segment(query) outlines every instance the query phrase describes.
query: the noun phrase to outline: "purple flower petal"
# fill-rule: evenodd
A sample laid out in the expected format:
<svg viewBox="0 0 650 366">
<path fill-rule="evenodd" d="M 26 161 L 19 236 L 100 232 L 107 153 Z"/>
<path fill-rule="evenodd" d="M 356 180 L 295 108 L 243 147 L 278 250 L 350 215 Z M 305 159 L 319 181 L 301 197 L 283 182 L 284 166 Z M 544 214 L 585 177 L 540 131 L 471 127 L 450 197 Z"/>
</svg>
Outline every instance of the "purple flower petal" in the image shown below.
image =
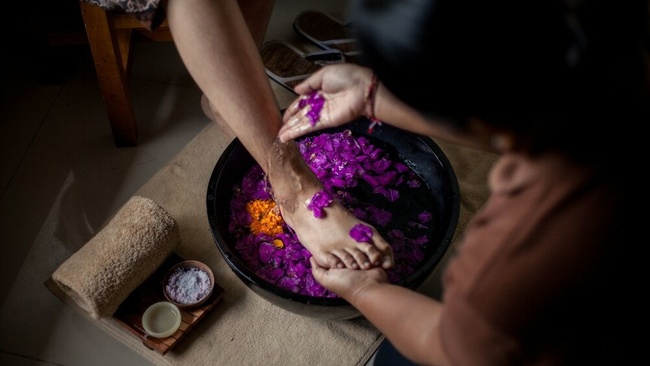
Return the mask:
<svg viewBox="0 0 650 366">
<path fill-rule="evenodd" d="M 316 218 L 320 218 L 324 216 L 324 212 L 323 208 L 331 206 L 335 198 L 328 192 L 324 190 L 322 190 L 315 193 L 307 206 L 308 209 L 311 210 Z"/>
<path fill-rule="evenodd" d="M 349 232 L 350 236 L 358 242 L 372 243 L 372 239 L 373 233 L 372 228 L 366 225 L 362 224 L 356 224 Z"/>
<path fill-rule="evenodd" d="M 418 219 L 420 223 L 425 223 L 429 222 L 432 218 L 433 216 L 430 212 L 426 211 L 422 211 L 418 216 Z"/>
</svg>

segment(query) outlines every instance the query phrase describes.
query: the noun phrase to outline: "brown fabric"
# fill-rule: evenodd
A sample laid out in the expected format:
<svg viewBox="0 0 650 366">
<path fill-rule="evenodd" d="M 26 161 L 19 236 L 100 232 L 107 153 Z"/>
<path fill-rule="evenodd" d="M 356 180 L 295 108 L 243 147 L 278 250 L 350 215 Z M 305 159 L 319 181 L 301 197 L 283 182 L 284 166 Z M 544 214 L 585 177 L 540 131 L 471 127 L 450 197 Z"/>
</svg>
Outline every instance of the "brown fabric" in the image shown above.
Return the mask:
<svg viewBox="0 0 650 366">
<path fill-rule="evenodd" d="M 622 227 L 626 213 L 621 203 L 621 193 L 609 180 L 556 154 L 548 153 L 536 158 L 510 154 L 500 158 L 490 176 L 490 183 L 493 194 L 483 210 L 477 214 L 467 230 L 461 247 L 462 255 L 452 262 L 444 277 L 445 295 L 445 313 L 441 321 L 441 337 L 450 359 L 456 364 L 471 365 L 490 365 L 623 364 L 619 347 L 628 336 L 624 328 L 630 323 L 622 320 L 625 309 L 631 310 L 631 305 L 606 294 L 606 290 L 634 281 L 634 277 L 627 275 L 622 263 L 634 267 L 629 259 L 621 260 L 622 252 L 617 245 L 625 242 Z"/>
<path fill-rule="evenodd" d="M 165 210 L 150 199 L 136 196 L 131 198 L 105 227 L 67 260 L 53 273 L 52 278 L 60 288 L 95 319 L 111 316 L 128 295 L 150 276 L 176 248 L 181 237 L 176 222 Z"/>
<path fill-rule="evenodd" d="M 225 289 L 223 302 L 219 304 L 169 353 L 163 356 L 145 348 L 139 340 L 110 318 L 92 322 L 157 365 L 311 365 L 365 365 L 384 337 L 364 318 L 340 321 L 329 321 L 299 316 L 276 307 L 257 295 L 239 280 L 221 257 L 211 234 L 207 217 L 206 196 L 209 177 L 220 155 L 231 140 L 213 123 L 202 132 L 164 168 L 135 193 L 160 203 L 177 220 L 181 234 L 181 244 L 177 250 L 181 257 L 203 261 L 213 269 L 216 281 Z M 461 191 L 461 209 L 458 230 L 462 229 L 477 208 L 481 206 L 487 195 L 487 172 L 494 159 L 492 155 L 439 143 L 456 169 Z M 443 263 L 421 287 L 422 292 L 434 295 Z M 62 300 L 74 307 L 74 303 L 50 287 Z"/>
</svg>

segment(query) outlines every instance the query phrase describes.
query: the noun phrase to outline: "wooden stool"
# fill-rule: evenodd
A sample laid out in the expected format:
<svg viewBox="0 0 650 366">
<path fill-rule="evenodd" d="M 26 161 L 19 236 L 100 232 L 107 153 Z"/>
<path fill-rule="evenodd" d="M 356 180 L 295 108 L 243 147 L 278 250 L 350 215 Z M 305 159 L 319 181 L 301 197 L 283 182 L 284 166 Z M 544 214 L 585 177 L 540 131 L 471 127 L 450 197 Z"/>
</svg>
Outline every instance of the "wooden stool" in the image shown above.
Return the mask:
<svg viewBox="0 0 650 366">
<path fill-rule="evenodd" d="M 116 147 L 132 147 L 137 145 L 138 130 L 133 108 L 129 84 L 132 55 L 132 43 L 134 39 L 140 40 L 172 42 L 172 38 L 166 21 L 154 31 L 150 31 L 131 15 L 117 12 L 106 11 L 98 6 L 80 0 L 81 11 L 96 71 L 111 127 Z"/>
<path fill-rule="evenodd" d="M 80 0 L 80 7 L 92 55 L 116 146 L 121 147 L 130 147 L 136 145 L 138 132 L 128 83 L 132 55 L 131 48 L 132 40 L 173 42 L 166 19 L 155 31 L 151 31 L 131 15 L 115 11 L 107 11 L 96 5 Z M 262 45 L 273 9 L 275 0 L 238 0 L 239 6 L 250 31 L 258 47 Z"/>
</svg>

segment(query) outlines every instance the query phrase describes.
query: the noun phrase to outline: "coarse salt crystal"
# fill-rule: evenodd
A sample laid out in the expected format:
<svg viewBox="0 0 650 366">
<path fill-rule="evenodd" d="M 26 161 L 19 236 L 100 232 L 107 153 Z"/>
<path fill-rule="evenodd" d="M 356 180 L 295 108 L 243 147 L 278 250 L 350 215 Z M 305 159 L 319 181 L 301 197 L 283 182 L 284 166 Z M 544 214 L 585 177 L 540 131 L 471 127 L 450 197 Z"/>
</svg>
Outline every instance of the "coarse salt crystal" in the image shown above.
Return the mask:
<svg viewBox="0 0 650 366">
<path fill-rule="evenodd" d="M 169 278 L 168 282 L 166 285 L 166 291 L 169 297 L 174 301 L 181 304 L 191 304 L 199 301 L 206 297 L 209 293 L 211 288 L 211 283 L 210 278 L 206 272 L 197 268 L 190 268 L 185 270 L 179 267 Z"/>
</svg>

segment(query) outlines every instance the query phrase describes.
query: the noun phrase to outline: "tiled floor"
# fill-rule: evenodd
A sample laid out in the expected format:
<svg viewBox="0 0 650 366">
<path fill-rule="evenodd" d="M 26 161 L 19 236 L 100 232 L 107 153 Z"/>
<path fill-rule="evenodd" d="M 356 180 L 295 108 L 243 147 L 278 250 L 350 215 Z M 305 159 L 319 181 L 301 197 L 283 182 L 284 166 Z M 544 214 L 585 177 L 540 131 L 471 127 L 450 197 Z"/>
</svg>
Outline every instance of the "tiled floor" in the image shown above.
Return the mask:
<svg viewBox="0 0 650 366">
<path fill-rule="evenodd" d="M 133 148 L 115 148 L 89 52 L 84 48 L 73 53 L 70 73 L 60 82 L 46 84 L 39 80 L 30 64 L 9 62 L 6 53 L 2 62 L 0 93 L 0 246 L 0 365 L 22 366 L 27 365 L 149 365 L 148 361 L 92 325 L 53 296 L 42 283 L 66 259 L 58 256 L 77 250 L 144 183 L 173 157 L 210 122 L 201 112 L 199 101 L 201 94 L 185 70 L 171 43 L 140 43 L 135 45 L 132 91 L 140 133 L 138 146 Z M 267 39 L 296 40 L 291 24 L 297 14 L 304 9 L 318 9 L 336 16 L 345 16 L 347 1 L 277 0 Z M 42 243 L 54 241 L 67 250 L 47 251 Z"/>
</svg>

